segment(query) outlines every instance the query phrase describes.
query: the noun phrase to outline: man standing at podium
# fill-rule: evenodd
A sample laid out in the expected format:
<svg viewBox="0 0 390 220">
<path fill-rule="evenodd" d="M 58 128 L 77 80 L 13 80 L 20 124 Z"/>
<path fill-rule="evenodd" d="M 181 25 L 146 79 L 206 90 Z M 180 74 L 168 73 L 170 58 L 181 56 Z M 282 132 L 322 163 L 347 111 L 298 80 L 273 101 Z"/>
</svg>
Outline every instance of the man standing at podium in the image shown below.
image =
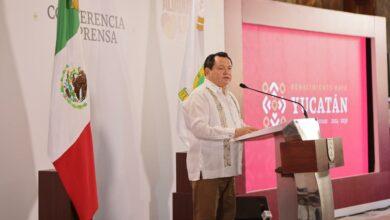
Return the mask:
<svg viewBox="0 0 390 220">
<path fill-rule="evenodd" d="M 193 91 L 189 97 L 184 103 L 184 116 L 186 125 L 190 132 L 188 139 L 190 146 L 187 155 L 187 164 L 188 174 L 192 187 L 194 220 L 213 220 L 217 219 L 230 220 L 234 220 L 236 208 L 234 176 L 240 175 L 242 171 L 242 143 L 228 141 L 232 138 L 240 136 L 251 132 L 257 129 L 245 125 L 242 120 L 238 102 L 235 97 L 227 88 L 232 78 L 232 61 L 228 54 L 224 52 L 208 55 L 204 63 L 205 76 L 206 78 L 204 83 Z"/>
</svg>

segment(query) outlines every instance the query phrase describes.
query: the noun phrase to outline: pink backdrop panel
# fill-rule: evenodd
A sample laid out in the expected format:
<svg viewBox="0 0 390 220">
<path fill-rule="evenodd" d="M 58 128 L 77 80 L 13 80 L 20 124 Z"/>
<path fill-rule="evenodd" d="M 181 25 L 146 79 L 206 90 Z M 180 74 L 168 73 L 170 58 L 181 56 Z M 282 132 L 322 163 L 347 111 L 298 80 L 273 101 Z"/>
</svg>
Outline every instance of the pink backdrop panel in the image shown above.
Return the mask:
<svg viewBox="0 0 390 220">
<path fill-rule="evenodd" d="M 295 100 L 303 104 L 307 110 L 310 117 L 317 118 L 320 125 L 322 137 L 343 137 L 345 166 L 331 170 L 331 178 L 337 178 L 368 173 L 367 109 L 365 38 L 321 33 L 248 24 L 243 24 L 243 81 L 249 86 L 277 95 Z M 262 128 L 276 125 L 297 118 L 304 118 L 300 108 L 295 104 L 279 100 L 249 91 L 244 91 L 243 101 L 244 105 L 244 119 L 246 123 Z M 275 165 L 275 151 L 272 139 L 245 143 L 245 166 L 246 192 L 262 189 L 272 188 L 276 186 Z"/>
</svg>

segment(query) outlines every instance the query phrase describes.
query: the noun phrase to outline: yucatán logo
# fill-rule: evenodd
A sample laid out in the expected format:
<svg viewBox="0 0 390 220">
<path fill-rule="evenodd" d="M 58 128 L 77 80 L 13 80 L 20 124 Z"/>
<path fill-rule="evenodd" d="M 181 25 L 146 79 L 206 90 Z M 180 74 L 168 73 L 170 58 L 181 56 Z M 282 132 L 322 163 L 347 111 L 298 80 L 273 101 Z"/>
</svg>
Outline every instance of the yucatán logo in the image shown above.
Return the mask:
<svg viewBox="0 0 390 220">
<path fill-rule="evenodd" d="M 262 103 L 262 108 L 265 115 L 263 119 L 263 123 L 264 127 L 276 126 L 287 121 L 283 114 L 285 113 L 286 109 L 286 101 L 284 100 L 269 96 L 264 96 Z M 280 83 L 278 84 L 275 82 L 271 82 L 269 85 L 266 81 L 262 85 L 262 90 L 268 93 L 270 93 L 274 95 L 281 96 L 282 96 L 282 98 L 286 91 L 286 87 L 284 83 Z"/>
<path fill-rule="evenodd" d="M 60 91 L 67 102 L 69 104 L 74 108 L 81 109 L 87 106 L 86 95 L 87 97 L 87 78 L 85 72 L 80 68 L 82 67 L 77 67 L 66 65 L 62 72 L 61 80 L 60 85 Z"/>
</svg>

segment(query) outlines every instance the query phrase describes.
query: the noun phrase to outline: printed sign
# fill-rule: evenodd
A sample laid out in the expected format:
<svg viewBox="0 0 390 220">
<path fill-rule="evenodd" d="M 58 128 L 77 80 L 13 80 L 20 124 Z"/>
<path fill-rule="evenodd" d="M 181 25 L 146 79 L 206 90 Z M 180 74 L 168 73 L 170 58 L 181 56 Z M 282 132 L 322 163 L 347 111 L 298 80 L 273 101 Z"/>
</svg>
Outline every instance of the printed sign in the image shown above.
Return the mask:
<svg viewBox="0 0 390 220">
<path fill-rule="evenodd" d="M 243 62 L 244 68 L 243 79 L 245 84 L 272 94 L 284 97 L 301 103 L 307 111 L 310 117 L 317 119 L 320 125 L 321 137 L 343 137 L 345 166 L 331 170 L 331 177 L 336 178 L 360 174 L 368 172 L 367 109 L 365 38 L 321 33 L 247 24 L 243 24 Z M 272 126 L 294 119 L 304 117 L 302 109 L 299 105 L 272 97 L 248 91 L 243 91 L 244 119 L 246 123 L 261 128 Z M 249 142 L 245 144 L 245 174 L 247 191 L 276 187 L 275 164 L 275 148 L 272 140 Z"/>
</svg>

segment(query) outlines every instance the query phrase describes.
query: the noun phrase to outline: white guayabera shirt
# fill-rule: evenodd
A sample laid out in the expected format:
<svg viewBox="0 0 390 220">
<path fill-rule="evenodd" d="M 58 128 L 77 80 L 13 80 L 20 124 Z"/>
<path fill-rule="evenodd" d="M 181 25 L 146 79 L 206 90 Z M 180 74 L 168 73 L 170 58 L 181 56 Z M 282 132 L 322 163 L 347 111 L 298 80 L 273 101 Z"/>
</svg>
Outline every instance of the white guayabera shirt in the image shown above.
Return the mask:
<svg viewBox="0 0 390 220">
<path fill-rule="evenodd" d="M 187 154 L 187 165 L 189 180 L 195 181 L 200 179 L 200 173 L 202 173 L 202 179 L 208 179 L 236 176 L 241 174 L 242 170 L 242 142 L 228 142 L 234 135 L 235 129 L 245 126 L 241 117 L 237 100 L 232 93 L 227 90 L 225 95 L 221 88 L 206 79 L 204 83 L 192 92 L 188 99 L 184 102 L 184 116 L 187 128 L 189 129 L 189 150 Z"/>
</svg>

